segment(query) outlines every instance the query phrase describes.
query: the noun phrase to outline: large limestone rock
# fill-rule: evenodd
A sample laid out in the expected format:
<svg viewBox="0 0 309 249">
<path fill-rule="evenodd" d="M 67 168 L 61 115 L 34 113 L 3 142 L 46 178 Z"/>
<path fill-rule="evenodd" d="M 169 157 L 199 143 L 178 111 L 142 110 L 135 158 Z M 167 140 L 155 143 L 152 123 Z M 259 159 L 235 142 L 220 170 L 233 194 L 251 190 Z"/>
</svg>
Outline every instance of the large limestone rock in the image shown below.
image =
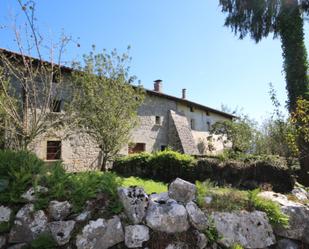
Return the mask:
<svg viewBox="0 0 309 249">
<path fill-rule="evenodd" d="M 39 235 L 47 230 L 47 224 L 48 218 L 42 210 L 34 211 L 34 204 L 27 204 L 20 209 L 16 215 L 14 223 L 9 235 L 9 243 L 18 243 L 29 242 L 36 238 Z"/>
<path fill-rule="evenodd" d="M 278 235 L 288 238 L 302 241 L 309 244 L 309 208 L 302 204 L 291 201 L 284 195 L 276 193 L 270 191 L 266 191 L 259 194 L 260 197 L 272 200 L 280 204 L 282 212 L 289 216 L 289 228 L 277 227 L 274 228 L 274 232 Z"/>
<path fill-rule="evenodd" d="M 276 249 L 299 249 L 300 247 L 297 243 L 289 239 L 282 239 L 277 242 Z"/>
<path fill-rule="evenodd" d="M 77 235 L 76 241 L 76 245 L 77 249 L 107 249 L 123 241 L 124 241 L 124 234 L 121 222 L 118 216 L 115 217 L 107 221 L 100 218 L 94 221 L 90 221 L 89 224 L 84 227 L 81 234 Z"/>
<path fill-rule="evenodd" d="M 203 231 L 207 229 L 208 225 L 208 221 L 206 216 L 197 205 L 193 202 L 190 202 L 186 204 L 186 209 L 188 213 L 189 219 L 192 225 L 192 226 L 201 231 Z"/>
<path fill-rule="evenodd" d="M 154 230 L 169 233 L 175 233 L 182 232 L 186 231 L 189 227 L 187 212 L 184 206 L 179 204 L 174 201 L 169 201 L 165 202 L 161 201 L 159 203 L 155 202 L 150 202 L 147 212 L 146 217 L 146 222 L 148 226 Z"/>
<path fill-rule="evenodd" d="M 119 188 L 118 191 L 118 195 L 122 204 L 123 204 L 125 212 L 129 219 L 135 224 L 141 223 L 144 217 L 145 217 L 146 211 L 148 204 L 148 195 L 144 192 L 143 188 L 137 187 L 131 187 L 127 188 Z"/>
<path fill-rule="evenodd" d="M 71 238 L 71 234 L 73 230 L 75 225 L 75 221 L 56 221 L 48 224 L 48 226 L 50 230 L 52 236 L 59 246 L 64 245 L 69 242 L 70 238 Z"/>
<path fill-rule="evenodd" d="M 49 204 L 48 211 L 49 209 L 49 213 L 53 219 L 57 221 L 65 219 L 70 213 L 70 211 L 72 207 L 72 205 L 67 201 L 60 202 L 55 200 L 56 201 L 51 201 Z"/>
<path fill-rule="evenodd" d="M 147 226 L 141 225 L 133 225 L 129 226 L 126 226 L 125 229 L 125 245 L 129 248 L 133 248 L 142 247 L 143 242 L 148 241 L 150 237 L 149 236 L 149 229 Z"/>
<path fill-rule="evenodd" d="M 179 202 L 186 203 L 195 200 L 196 192 L 196 186 L 193 184 L 184 180 L 178 178 L 172 182 L 169 187 L 168 193 L 170 197 L 170 198 L 174 199 Z"/>
<path fill-rule="evenodd" d="M 44 187 L 39 185 L 40 186 L 32 187 L 27 191 L 20 196 L 25 200 L 29 202 L 33 202 L 36 201 L 36 195 L 34 194 L 39 193 L 46 193 L 48 192 L 48 188 Z"/>
<path fill-rule="evenodd" d="M 0 208 L 0 224 L 2 223 L 9 222 L 11 217 L 12 211 L 10 208 L 6 207 L 1 205 Z"/>
<path fill-rule="evenodd" d="M 265 213 L 258 211 L 251 212 L 244 211 L 240 212 L 235 212 L 231 213 L 225 212 L 217 212 L 213 213 L 213 218 L 215 226 L 221 238 L 218 242 L 226 247 L 230 247 L 236 243 L 241 245 L 245 248 L 265 248 L 271 245 L 275 244 L 276 240 L 271 226 Z"/>
</svg>

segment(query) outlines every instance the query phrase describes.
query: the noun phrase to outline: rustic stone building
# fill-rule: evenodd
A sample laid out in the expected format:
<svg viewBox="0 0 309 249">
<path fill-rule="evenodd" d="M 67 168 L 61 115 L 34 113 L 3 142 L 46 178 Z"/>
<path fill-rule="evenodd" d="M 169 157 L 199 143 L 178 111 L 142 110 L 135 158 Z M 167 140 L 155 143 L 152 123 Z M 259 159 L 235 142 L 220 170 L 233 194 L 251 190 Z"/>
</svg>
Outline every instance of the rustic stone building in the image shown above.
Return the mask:
<svg viewBox="0 0 309 249">
<path fill-rule="evenodd" d="M 183 153 L 194 155 L 210 153 L 217 153 L 223 150 L 223 143 L 214 136 L 210 137 L 209 130 L 212 124 L 220 120 L 231 120 L 234 116 L 188 100 L 186 97 L 186 89 L 182 89 L 182 95 L 180 98 L 162 93 L 162 80 L 155 80 L 153 90 L 146 90 L 146 96 L 144 101 L 138 110 L 138 114 L 140 121 L 138 126 L 132 131 L 130 144 L 124 146 L 120 153 L 125 155 L 144 151 L 151 152 L 163 150 L 168 147 Z M 34 140 L 30 145 L 30 149 L 38 155 L 38 157 L 48 162 L 52 162 L 56 160 L 62 160 L 69 171 L 74 171 L 94 169 L 100 165 L 100 151 L 97 145 L 90 136 L 82 132 L 62 129 L 56 130 L 49 130 Z M 55 112 L 63 113 L 63 100 L 58 98 L 50 111 Z M 65 68 L 66 71 L 71 69 Z"/>
</svg>

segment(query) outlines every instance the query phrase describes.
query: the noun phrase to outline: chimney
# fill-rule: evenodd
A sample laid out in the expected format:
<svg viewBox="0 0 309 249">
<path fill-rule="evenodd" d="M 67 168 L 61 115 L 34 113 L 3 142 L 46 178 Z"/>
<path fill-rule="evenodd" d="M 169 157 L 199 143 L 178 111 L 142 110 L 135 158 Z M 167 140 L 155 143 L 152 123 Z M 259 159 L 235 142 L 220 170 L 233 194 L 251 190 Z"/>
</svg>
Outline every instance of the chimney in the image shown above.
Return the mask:
<svg viewBox="0 0 309 249">
<path fill-rule="evenodd" d="M 182 99 L 186 99 L 186 89 L 184 89 L 186 88 L 182 89 Z"/>
<path fill-rule="evenodd" d="M 158 79 L 159 80 L 155 80 L 154 83 L 154 91 L 161 93 L 162 91 L 162 80 Z"/>
</svg>

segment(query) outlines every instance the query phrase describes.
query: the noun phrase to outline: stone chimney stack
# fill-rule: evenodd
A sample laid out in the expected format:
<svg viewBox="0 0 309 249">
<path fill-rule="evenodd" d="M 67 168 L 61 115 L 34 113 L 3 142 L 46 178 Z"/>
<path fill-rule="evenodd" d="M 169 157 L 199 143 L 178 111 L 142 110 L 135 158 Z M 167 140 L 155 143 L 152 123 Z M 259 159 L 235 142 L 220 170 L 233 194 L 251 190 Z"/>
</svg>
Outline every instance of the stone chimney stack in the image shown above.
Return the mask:
<svg viewBox="0 0 309 249">
<path fill-rule="evenodd" d="M 182 89 L 182 99 L 186 99 L 186 89 L 184 89 L 186 88 Z"/>
<path fill-rule="evenodd" d="M 159 80 L 155 80 L 154 83 L 154 91 L 161 93 L 162 93 L 162 80 L 158 79 Z"/>
</svg>

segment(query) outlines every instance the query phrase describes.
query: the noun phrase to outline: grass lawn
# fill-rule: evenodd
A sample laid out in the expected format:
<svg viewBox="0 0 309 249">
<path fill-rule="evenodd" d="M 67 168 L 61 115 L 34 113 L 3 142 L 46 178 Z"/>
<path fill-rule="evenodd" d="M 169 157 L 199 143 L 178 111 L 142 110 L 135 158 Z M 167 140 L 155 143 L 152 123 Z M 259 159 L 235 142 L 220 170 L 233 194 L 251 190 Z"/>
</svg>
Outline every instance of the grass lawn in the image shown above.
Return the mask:
<svg viewBox="0 0 309 249">
<path fill-rule="evenodd" d="M 120 177 L 121 186 L 125 187 L 134 186 L 138 186 L 143 187 L 145 191 L 147 194 L 158 193 L 167 192 L 167 184 L 164 184 L 164 183 L 151 180 L 142 179 L 137 177 L 132 177 L 124 178 Z"/>
</svg>

